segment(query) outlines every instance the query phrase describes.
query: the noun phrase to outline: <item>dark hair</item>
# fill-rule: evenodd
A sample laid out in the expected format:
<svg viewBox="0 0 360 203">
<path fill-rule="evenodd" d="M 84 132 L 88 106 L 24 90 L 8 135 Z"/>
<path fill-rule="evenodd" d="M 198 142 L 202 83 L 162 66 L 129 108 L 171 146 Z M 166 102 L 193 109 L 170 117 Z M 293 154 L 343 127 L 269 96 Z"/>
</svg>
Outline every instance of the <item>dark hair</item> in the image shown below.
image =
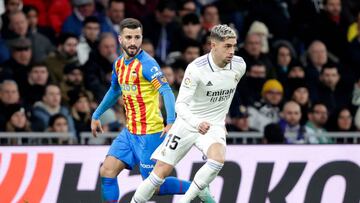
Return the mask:
<svg viewBox="0 0 360 203">
<path fill-rule="evenodd" d="M 95 23 L 100 24 L 100 22 L 98 18 L 94 16 L 88 16 L 90 17 L 86 17 L 83 23 L 83 27 L 84 26 L 89 23 Z"/>
<path fill-rule="evenodd" d="M 338 66 L 336 63 L 331 62 L 327 62 L 327 63 L 323 65 L 321 69 L 320 74 L 323 74 L 326 69 L 336 69 L 339 73 Z"/>
<path fill-rule="evenodd" d="M 314 113 L 315 109 L 316 106 L 321 105 L 325 106 L 327 110 L 327 106 L 322 102 L 316 101 L 318 102 L 314 102 L 311 106 L 308 112 L 310 113 Z"/>
<path fill-rule="evenodd" d="M 57 114 L 56 114 L 50 117 L 48 124 L 49 127 L 52 127 L 55 123 L 56 120 L 60 118 L 64 118 L 68 123 L 66 116 L 60 113 L 59 113 Z"/>
<path fill-rule="evenodd" d="M 198 41 L 191 39 L 187 39 L 183 41 L 181 48 L 181 52 L 183 53 L 185 52 L 187 48 L 192 47 L 200 48 L 199 49 L 201 52 L 201 45 Z"/>
<path fill-rule="evenodd" d="M 77 35 L 76 35 L 72 33 L 61 33 L 59 37 L 58 38 L 58 45 L 63 44 L 70 38 L 74 38 L 78 40 L 78 39 Z"/>
<path fill-rule="evenodd" d="M 188 13 L 190 14 L 185 14 L 187 15 L 183 16 L 182 21 L 182 25 L 195 24 L 200 24 L 200 21 L 198 16 L 194 13 Z"/>
<path fill-rule="evenodd" d="M 30 11 L 34 10 L 38 15 L 39 13 L 39 12 L 37 8 L 31 5 L 27 5 L 23 7 L 22 11 L 27 15 Z"/>
<path fill-rule="evenodd" d="M 201 15 L 204 15 L 205 11 L 206 10 L 211 7 L 213 7 L 217 8 L 218 7 L 214 4 L 206 4 L 208 5 L 204 5 L 201 10 Z"/>
<path fill-rule="evenodd" d="M 160 0 L 157 5 L 156 10 L 160 12 L 162 12 L 166 9 L 170 10 L 175 11 L 177 10 L 175 2 L 171 0 Z"/>
<path fill-rule="evenodd" d="M 48 68 L 46 64 L 47 63 L 41 62 L 35 62 L 37 63 L 33 63 L 30 68 L 29 72 L 36 67 L 45 67 L 47 70 Z"/>
<path fill-rule="evenodd" d="M 265 126 L 264 131 L 264 137 L 267 141 L 268 144 L 284 144 L 286 141 L 283 131 L 279 125 L 275 123 L 272 123 Z"/>
<path fill-rule="evenodd" d="M 124 3 L 125 5 L 125 1 L 123 0 L 109 0 L 108 3 L 108 7 L 106 8 L 110 8 L 113 2 L 114 3 Z"/>
<path fill-rule="evenodd" d="M 141 28 L 142 31 L 143 27 L 140 21 L 134 18 L 125 18 L 125 19 L 121 21 L 120 26 L 120 34 L 125 28 L 132 29 Z"/>
</svg>

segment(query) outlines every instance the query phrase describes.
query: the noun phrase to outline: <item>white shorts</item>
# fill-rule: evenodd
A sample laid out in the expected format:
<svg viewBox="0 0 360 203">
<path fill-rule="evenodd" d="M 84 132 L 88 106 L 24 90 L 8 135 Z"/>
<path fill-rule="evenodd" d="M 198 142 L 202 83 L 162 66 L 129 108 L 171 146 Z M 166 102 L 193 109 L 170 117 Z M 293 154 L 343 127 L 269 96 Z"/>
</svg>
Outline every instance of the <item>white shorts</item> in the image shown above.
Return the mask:
<svg viewBox="0 0 360 203">
<path fill-rule="evenodd" d="M 155 151 L 152 155 L 150 159 L 158 160 L 174 166 L 182 159 L 191 148 L 194 145 L 206 156 L 208 149 L 212 144 L 216 143 L 220 143 L 226 146 L 226 134 L 225 127 L 221 126 L 211 125 L 207 134 L 203 135 L 198 132 L 194 130 L 189 130 L 188 126 L 185 122 L 180 119 L 176 119 L 176 120 L 163 142 Z"/>
</svg>

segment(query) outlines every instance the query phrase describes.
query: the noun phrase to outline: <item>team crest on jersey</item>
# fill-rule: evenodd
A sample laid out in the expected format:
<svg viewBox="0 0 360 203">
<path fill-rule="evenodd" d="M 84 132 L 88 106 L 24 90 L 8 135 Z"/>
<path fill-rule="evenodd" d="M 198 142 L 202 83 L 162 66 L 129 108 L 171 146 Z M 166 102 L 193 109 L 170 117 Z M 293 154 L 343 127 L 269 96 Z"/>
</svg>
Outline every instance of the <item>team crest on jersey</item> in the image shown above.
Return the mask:
<svg viewBox="0 0 360 203">
<path fill-rule="evenodd" d="M 168 82 L 165 76 L 161 76 L 160 79 L 163 83 L 167 83 Z"/>
<path fill-rule="evenodd" d="M 190 78 L 185 78 L 184 81 L 184 86 L 186 87 L 190 87 L 191 83 L 191 82 Z"/>
<path fill-rule="evenodd" d="M 236 83 L 240 81 L 240 74 L 235 74 L 235 78 L 234 79 Z"/>
<path fill-rule="evenodd" d="M 135 80 L 137 78 L 137 74 L 135 70 L 133 72 L 132 70 L 131 76 L 131 80 Z"/>
</svg>

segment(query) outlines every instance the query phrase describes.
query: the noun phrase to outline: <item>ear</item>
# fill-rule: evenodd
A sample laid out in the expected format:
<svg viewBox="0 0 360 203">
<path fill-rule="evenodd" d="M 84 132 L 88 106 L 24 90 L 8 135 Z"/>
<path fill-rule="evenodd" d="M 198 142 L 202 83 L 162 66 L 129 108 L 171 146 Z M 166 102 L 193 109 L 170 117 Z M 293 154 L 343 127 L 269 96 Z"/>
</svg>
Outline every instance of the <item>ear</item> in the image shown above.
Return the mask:
<svg viewBox="0 0 360 203">
<path fill-rule="evenodd" d="M 217 44 L 215 40 L 211 40 L 211 47 L 212 49 L 216 47 L 216 43 Z"/>
<path fill-rule="evenodd" d="M 118 40 L 121 45 L 122 39 L 121 35 L 118 35 Z"/>
</svg>

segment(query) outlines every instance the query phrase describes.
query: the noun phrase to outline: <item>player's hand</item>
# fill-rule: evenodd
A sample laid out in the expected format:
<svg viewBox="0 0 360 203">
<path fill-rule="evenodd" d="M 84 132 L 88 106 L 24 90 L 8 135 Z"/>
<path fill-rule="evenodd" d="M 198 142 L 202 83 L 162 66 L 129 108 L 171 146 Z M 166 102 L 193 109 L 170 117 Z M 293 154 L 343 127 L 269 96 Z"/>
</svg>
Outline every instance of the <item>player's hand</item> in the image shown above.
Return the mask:
<svg viewBox="0 0 360 203">
<path fill-rule="evenodd" d="M 96 120 L 92 119 L 91 122 L 91 130 L 94 137 L 97 137 L 97 133 L 99 132 L 103 133 L 104 132 L 102 128 L 100 120 Z"/>
<path fill-rule="evenodd" d="M 167 124 L 164 129 L 160 136 L 161 137 L 162 137 L 166 134 L 167 134 L 170 129 L 171 128 L 173 124 Z"/>
<path fill-rule="evenodd" d="M 204 135 L 205 134 L 207 133 L 209 129 L 211 124 L 207 122 L 203 121 L 205 122 L 201 122 L 198 127 L 198 132 Z"/>
</svg>

